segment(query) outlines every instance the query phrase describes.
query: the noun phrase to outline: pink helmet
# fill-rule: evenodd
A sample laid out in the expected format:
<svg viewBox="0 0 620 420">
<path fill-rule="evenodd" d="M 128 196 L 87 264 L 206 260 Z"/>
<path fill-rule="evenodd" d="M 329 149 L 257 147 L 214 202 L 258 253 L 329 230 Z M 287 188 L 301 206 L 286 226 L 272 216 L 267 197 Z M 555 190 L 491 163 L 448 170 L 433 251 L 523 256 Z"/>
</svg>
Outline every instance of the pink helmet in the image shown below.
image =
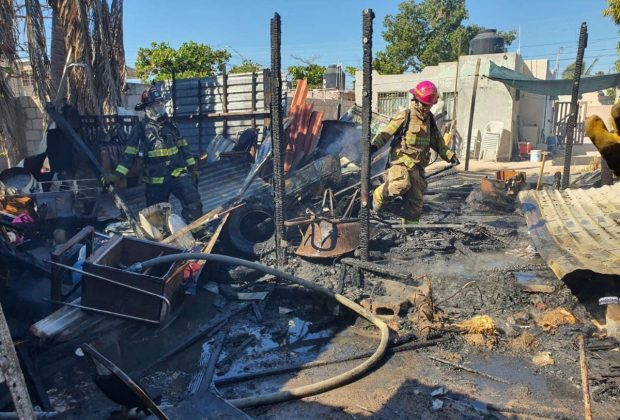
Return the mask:
<svg viewBox="0 0 620 420">
<path fill-rule="evenodd" d="M 423 81 L 415 85 L 417 86 L 409 91 L 418 101 L 425 104 L 430 105 L 437 103 L 438 99 L 438 92 L 437 88 L 433 82 L 429 81 Z"/>
</svg>

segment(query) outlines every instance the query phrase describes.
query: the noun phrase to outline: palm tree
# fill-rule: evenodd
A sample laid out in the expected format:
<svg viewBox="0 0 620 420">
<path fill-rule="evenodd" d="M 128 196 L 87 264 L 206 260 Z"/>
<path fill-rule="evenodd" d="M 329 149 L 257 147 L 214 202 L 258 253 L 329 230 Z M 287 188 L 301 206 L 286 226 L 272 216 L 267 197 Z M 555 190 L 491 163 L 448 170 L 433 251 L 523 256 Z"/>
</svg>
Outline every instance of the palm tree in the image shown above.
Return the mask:
<svg viewBox="0 0 620 420">
<path fill-rule="evenodd" d="M 568 80 L 572 80 L 574 76 L 575 70 L 575 63 L 573 62 L 567 66 L 564 70 L 562 74 L 562 79 Z M 586 66 L 586 62 L 584 60 L 582 67 L 582 71 L 581 76 L 584 77 L 590 76 L 593 67 L 599 59 L 595 58 L 592 63 L 588 66 Z"/>
</svg>

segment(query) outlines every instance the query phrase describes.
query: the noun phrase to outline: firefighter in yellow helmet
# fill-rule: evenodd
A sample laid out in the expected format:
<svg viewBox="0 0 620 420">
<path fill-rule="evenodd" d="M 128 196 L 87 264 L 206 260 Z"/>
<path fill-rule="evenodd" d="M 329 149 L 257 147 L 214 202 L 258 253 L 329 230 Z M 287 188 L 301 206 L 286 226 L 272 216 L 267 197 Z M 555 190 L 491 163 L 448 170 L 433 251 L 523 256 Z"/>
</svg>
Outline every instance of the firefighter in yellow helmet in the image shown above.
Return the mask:
<svg viewBox="0 0 620 420">
<path fill-rule="evenodd" d="M 385 202 L 391 201 L 397 197 L 402 197 L 403 201 L 402 212 L 403 222 L 407 224 L 417 223 L 422 212 L 423 204 L 423 196 L 427 186 L 424 176 L 424 169 L 429 164 L 430 156 L 430 149 L 435 150 L 443 160 L 456 165 L 460 163 L 454 152 L 447 147 L 438 129 L 430 109 L 438 100 L 438 94 L 436 86 L 431 81 L 423 81 L 410 91 L 413 96 L 409 109 L 399 112 L 391 119 L 390 123 L 375 136 L 371 143 L 371 155 L 392 139 L 389 161 L 389 167 L 384 175 L 385 182 L 374 190 L 372 205 L 375 212 L 379 212 Z"/>
</svg>

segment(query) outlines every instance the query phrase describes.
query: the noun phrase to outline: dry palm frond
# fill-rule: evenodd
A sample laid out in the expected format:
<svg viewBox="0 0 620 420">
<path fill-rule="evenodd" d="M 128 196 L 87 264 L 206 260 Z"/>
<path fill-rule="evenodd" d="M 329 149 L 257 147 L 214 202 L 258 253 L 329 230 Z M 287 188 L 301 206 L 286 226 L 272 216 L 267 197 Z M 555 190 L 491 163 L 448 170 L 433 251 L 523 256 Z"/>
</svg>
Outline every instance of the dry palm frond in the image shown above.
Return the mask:
<svg viewBox="0 0 620 420">
<path fill-rule="evenodd" d="M 97 98 L 92 71 L 93 55 L 89 27 L 88 1 L 56 0 L 50 3 L 58 17 L 65 32 L 65 42 L 66 50 L 72 52 L 71 62 L 77 64 L 83 64 L 88 67 L 82 68 L 74 67 L 69 73 L 69 93 L 68 97 L 71 103 L 75 105 L 82 114 L 101 114 L 100 102 Z"/>
<path fill-rule="evenodd" d="M 50 64 L 46 49 L 46 41 L 45 30 L 41 6 L 38 0 L 25 0 L 26 16 L 26 25 L 29 55 L 32 71 L 32 76 L 35 94 L 40 103 L 41 109 L 50 99 Z"/>
<path fill-rule="evenodd" d="M 91 5 L 93 20 L 93 24 L 92 37 L 94 49 L 94 61 L 93 65 L 98 97 L 103 100 L 103 109 L 105 113 L 115 113 L 116 107 L 121 104 L 121 100 L 120 91 L 116 74 L 113 64 L 111 32 L 111 21 L 110 12 L 106 0 L 94 1 Z"/>
<path fill-rule="evenodd" d="M 111 50 L 116 70 L 116 76 L 118 85 L 123 89 L 126 83 L 127 75 L 123 36 L 123 0 L 112 0 L 111 15 Z"/>
<path fill-rule="evenodd" d="M 18 39 L 13 0 L 0 0 L 0 60 L 12 62 L 17 59 L 17 47 Z"/>
<path fill-rule="evenodd" d="M 0 162 L 6 162 L 9 166 L 19 161 L 24 154 L 23 148 L 25 140 L 23 113 L 18 101 L 14 97 L 7 80 L 18 67 L 17 60 L 17 42 L 18 38 L 14 5 L 11 0 L 0 0 L 0 126 Z"/>
<path fill-rule="evenodd" d="M 25 121 L 22 108 L 18 100 L 14 98 L 11 90 L 8 84 L 5 72 L 0 69 L 0 162 L 7 160 L 7 166 L 11 166 L 17 163 L 26 155 L 25 144 L 25 130 L 24 132 Z"/>
<path fill-rule="evenodd" d="M 118 0 L 113 3 L 113 13 L 111 13 L 106 0 L 86 0 L 82 1 L 66 0 L 49 0 L 50 5 L 58 17 L 65 32 L 65 49 L 73 52 L 72 63 L 88 64 L 86 68 L 73 68 L 70 73 L 69 86 L 69 99 L 78 109 L 82 113 L 98 114 L 116 112 L 116 106 L 121 104 L 121 87 L 124 83 L 124 60 L 122 47 L 122 3 Z"/>
</svg>

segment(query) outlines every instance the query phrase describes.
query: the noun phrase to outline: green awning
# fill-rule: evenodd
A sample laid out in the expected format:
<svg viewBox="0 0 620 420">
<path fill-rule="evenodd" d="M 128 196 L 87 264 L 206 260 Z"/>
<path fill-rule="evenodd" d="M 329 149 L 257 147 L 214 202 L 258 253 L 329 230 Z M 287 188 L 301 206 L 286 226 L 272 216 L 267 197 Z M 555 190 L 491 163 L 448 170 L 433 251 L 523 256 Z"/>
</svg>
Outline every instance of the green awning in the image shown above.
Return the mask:
<svg viewBox="0 0 620 420">
<path fill-rule="evenodd" d="M 544 80 L 523 74 L 502 66 L 495 65 L 491 60 L 488 77 L 489 79 L 501 82 L 508 86 L 527 92 L 537 94 L 548 96 L 571 95 L 572 93 L 573 80 Z M 620 74 L 608 74 L 610 75 L 582 77 L 580 82 L 579 93 L 592 92 L 602 90 L 613 87 L 620 86 Z"/>
</svg>

